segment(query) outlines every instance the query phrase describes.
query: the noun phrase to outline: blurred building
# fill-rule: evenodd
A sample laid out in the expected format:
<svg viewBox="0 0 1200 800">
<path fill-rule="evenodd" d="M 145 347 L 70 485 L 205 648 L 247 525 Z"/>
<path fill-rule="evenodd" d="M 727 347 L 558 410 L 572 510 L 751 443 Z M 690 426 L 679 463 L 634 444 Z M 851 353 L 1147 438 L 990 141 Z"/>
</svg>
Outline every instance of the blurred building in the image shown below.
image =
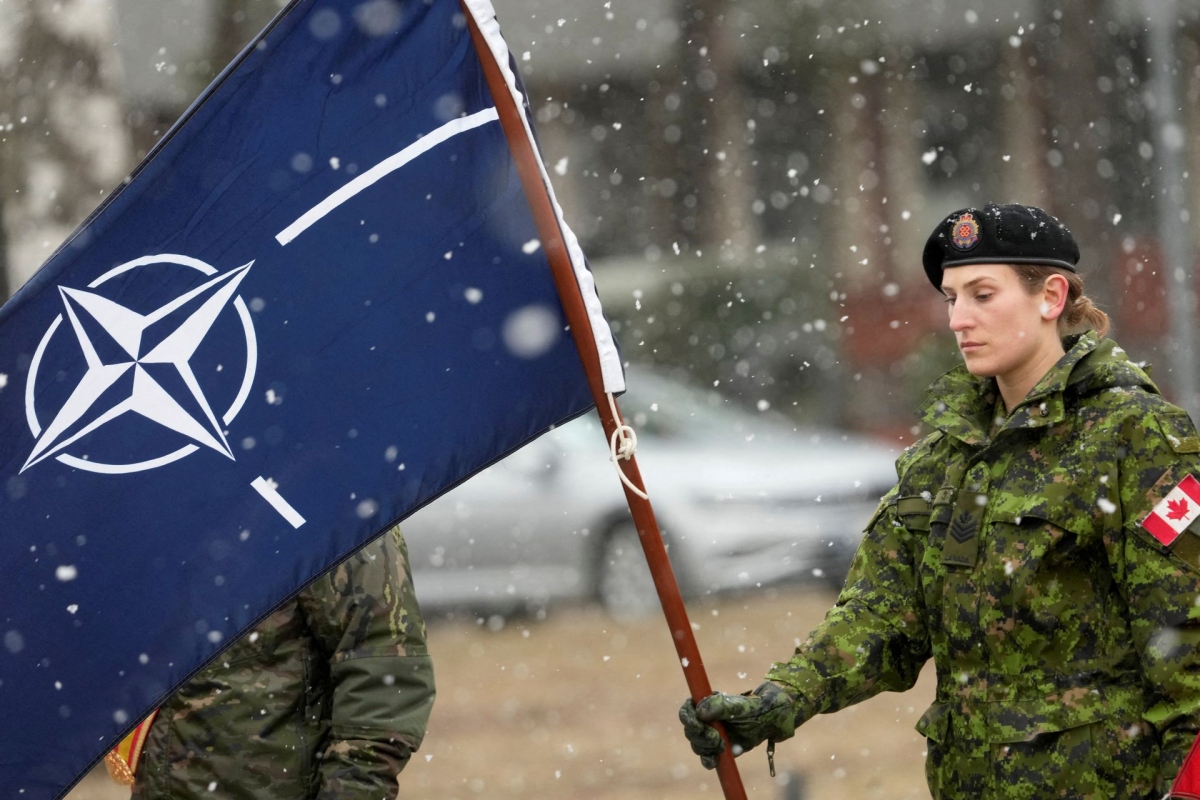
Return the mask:
<svg viewBox="0 0 1200 800">
<path fill-rule="evenodd" d="M 999 6 L 972 0 L 600 0 L 568 4 L 543 0 L 492 0 L 527 85 L 548 165 L 569 219 L 589 253 L 627 358 L 689 374 L 803 418 L 904 435 L 924 384 L 958 360 L 938 296 L 926 283 L 918 258 L 927 232 L 946 211 L 987 200 L 1041 204 L 1068 223 L 1081 245 L 1089 292 L 1114 316 L 1116 337 L 1135 355 L 1160 364 L 1169 320 L 1156 194 L 1161 188 L 1151 45 L 1141 1 L 1117 0 L 1083 4 L 1054 0 L 1019 0 Z M 279 8 L 277 0 L 116 0 L 108 19 L 119 60 L 128 147 L 139 158 L 212 77 Z M 1175 77 L 1185 164 L 1200 164 L 1200 29 L 1197 0 L 1178 3 Z M 1177 204 L 1193 238 L 1200 229 L 1200 198 L 1190 191 Z M 53 4 L 71 12 L 101 5 L 78 0 Z M 1171 375 L 1155 371 L 1170 394 Z M 13 78 L 30 69 L 9 64 Z"/>
<path fill-rule="evenodd" d="M 1172 378 L 1161 369 L 1169 319 L 1155 201 L 1158 189 L 1151 44 L 1145 25 L 1147 6 L 1126 0 L 1081 5 L 1034 0 L 997 5 L 961 0 L 823 2 L 819 0 L 612 0 L 567 13 L 558 4 L 527 0 L 498 4 L 509 40 L 529 43 L 522 62 L 550 162 L 560 161 L 559 189 L 601 273 L 611 255 L 633 274 L 643 264 L 642 311 L 622 308 L 627 322 L 697 374 L 726 381 L 786 407 L 799 395 L 819 416 L 832 412 L 815 394 L 836 396 L 836 420 L 861 428 L 903 432 L 923 384 L 958 358 L 944 330 L 945 313 L 924 277 L 918 258 L 926 234 L 946 211 L 987 200 L 1041 204 L 1067 222 L 1081 243 L 1089 293 L 1113 314 L 1115 333 L 1132 352 L 1161 366 L 1156 375 L 1170 394 Z M 645 299 L 691 273 L 720 300 L 741 303 L 754 294 L 760 318 L 746 312 L 715 348 L 680 359 L 683 331 L 646 321 L 662 308 Z M 1195 2 L 1180 4 L 1175 72 L 1188 163 L 1197 163 L 1196 117 L 1200 83 Z M 825 376 L 801 380 L 802 368 L 825 352 Z M 1191 192 L 1179 209 L 1196 231 L 1197 197 Z M 822 321 L 823 336 L 786 337 Z M 779 323 L 798 304 L 814 316 Z M 663 360 L 626 341 L 638 360 Z"/>
</svg>

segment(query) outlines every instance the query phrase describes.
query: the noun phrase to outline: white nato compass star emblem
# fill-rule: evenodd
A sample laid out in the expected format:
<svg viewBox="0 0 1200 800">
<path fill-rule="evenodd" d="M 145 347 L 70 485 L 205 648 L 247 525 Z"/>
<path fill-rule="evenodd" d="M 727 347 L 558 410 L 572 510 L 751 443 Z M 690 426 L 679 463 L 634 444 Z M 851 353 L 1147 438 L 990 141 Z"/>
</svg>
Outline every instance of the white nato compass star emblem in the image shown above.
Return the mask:
<svg viewBox="0 0 1200 800">
<path fill-rule="evenodd" d="M 220 274 L 214 267 L 185 255 L 160 254 L 136 259 L 114 267 L 82 289 L 58 286 L 66 315 L 82 353 L 84 370 L 63 404 L 44 426 L 38 417 L 35 399 L 38 373 L 47 350 L 65 318 L 61 312 L 47 329 L 31 362 L 25 396 L 27 422 L 36 442 L 21 471 L 50 458 L 77 469 L 110 474 L 132 473 L 160 467 L 185 457 L 204 447 L 235 459 L 223 430 L 236 417 L 249 395 L 257 366 L 257 343 L 249 310 L 237 290 L 254 262 Z M 245 341 L 245 366 L 240 386 L 229 407 L 217 414 L 191 364 L 207 334 L 229 306 L 236 312 Z M 84 437 L 131 413 L 191 440 L 180 448 L 156 457 L 124 463 L 111 463 L 70 454 L 69 449 Z M 207 281 L 146 313 L 140 313 L 95 291 L 111 279 L 135 269 L 160 265 L 191 268 L 209 277 Z"/>
</svg>

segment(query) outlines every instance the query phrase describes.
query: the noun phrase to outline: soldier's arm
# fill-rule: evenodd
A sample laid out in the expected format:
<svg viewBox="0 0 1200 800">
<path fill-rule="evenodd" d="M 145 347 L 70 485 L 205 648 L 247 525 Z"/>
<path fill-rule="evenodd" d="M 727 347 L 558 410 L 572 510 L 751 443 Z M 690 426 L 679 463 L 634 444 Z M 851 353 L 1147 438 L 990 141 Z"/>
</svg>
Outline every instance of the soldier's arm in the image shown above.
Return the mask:
<svg viewBox="0 0 1200 800">
<path fill-rule="evenodd" d="M 406 547 L 398 529 L 391 530 L 342 563 L 302 598 L 309 624 L 330 655 L 332 687 L 331 731 L 329 741 L 321 754 L 319 799 L 326 800 L 376 800 L 397 796 L 397 777 L 423 739 L 435 692 L 431 660 L 427 652 L 425 627 L 413 588 Z"/>
<path fill-rule="evenodd" d="M 1123 427 L 1119 485 L 1124 533 L 1109 551 L 1114 574 L 1129 606 L 1131 631 L 1141 662 L 1146 691 L 1146 719 L 1156 727 L 1162 744 L 1158 790 L 1166 793 L 1200 727 L 1200 590 L 1200 537 L 1189 529 L 1168 545 L 1159 542 L 1140 524 L 1157 503 L 1188 475 L 1200 476 L 1200 443 L 1185 413 L 1149 414 L 1137 424 Z"/>
<path fill-rule="evenodd" d="M 843 590 L 824 620 L 796 650 L 790 661 L 775 664 L 766 676 L 797 697 L 797 725 L 817 714 L 834 711 L 866 699 L 882 691 L 902 691 L 912 687 L 930 653 L 928 628 L 912 537 L 897 514 L 897 489 L 885 495 L 859 546 Z"/>
</svg>

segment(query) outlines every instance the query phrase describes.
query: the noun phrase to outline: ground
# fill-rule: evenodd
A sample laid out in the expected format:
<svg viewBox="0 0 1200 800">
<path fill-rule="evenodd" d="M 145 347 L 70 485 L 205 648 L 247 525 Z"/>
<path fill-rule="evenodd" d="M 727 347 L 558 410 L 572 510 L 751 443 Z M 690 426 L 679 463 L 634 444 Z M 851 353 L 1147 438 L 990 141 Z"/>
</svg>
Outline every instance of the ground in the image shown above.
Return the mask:
<svg viewBox="0 0 1200 800">
<path fill-rule="evenodd" d="M 684 740 L 675 714 L 687 690 L 662 616 L 631 623 L 617 623 L 593 608 L 553 608 L 545 619 L 434 620 L 429 627 L 439 691 L 425 743 L 403 775 L 401 796 L 442 800 L 560 798 L 591 800 L 670 800 L 722 796 L 715 774 L 705 771 Z M 906 694 L 886 694 L 835 715 L 820 716 L 801 728 L 794 739 L 779 745 L 776 755 L 777 778 L 770 779 L 762 747 L 737 760 L 749 797 L 776 800 L 822 800 L 826 798 L 929 798 L 923 777 L 924 741 L 912 728 L 934 693 L 933 669 L 928 665 L 916 687 Z M 832 592 L 814 588 L 795 588 L 690 604 L 688 610 L 712 685 L 726 691 L 743 691 L 755 687 L 772 661 L 785 658 L 833 602 Z M 126 800 L 128 793 L 112 784 L 100 768 L 68 796 L 68 800 Z"/>
</svg>

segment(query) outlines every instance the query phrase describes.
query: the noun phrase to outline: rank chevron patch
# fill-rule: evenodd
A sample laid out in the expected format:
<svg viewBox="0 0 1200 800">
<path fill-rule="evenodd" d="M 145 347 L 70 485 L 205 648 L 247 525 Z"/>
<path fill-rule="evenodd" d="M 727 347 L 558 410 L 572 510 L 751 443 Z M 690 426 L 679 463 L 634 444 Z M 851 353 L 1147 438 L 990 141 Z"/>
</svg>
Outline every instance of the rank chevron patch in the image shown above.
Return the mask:
<svg viewBox="0 0 1200 800">
<path fill-rule="evenodd" d="M 977 521 L 975 516 L 969 512 L 963 512 L 953 519 L 949 528 L 948 533 L 951 538 L 958 543 L 962 544 L 975 536 L 977 532 Z"/>
</svg>

